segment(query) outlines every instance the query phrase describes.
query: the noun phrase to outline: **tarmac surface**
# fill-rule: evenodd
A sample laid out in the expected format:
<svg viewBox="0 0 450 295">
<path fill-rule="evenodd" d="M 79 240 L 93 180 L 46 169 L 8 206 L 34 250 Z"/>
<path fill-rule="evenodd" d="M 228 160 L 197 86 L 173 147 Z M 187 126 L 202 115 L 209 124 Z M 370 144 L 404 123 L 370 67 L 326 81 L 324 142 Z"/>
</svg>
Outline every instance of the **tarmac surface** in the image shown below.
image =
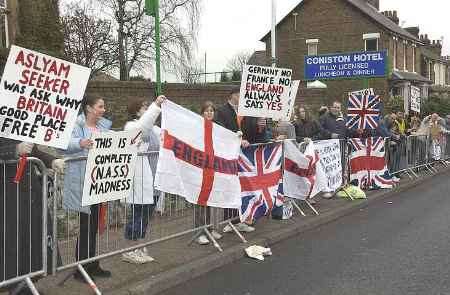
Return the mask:
<svg viewBox="0 0 450 295">
<path fill-rule="evenodd" d="M 274 255 L 261 262 L 245 257 L 233 263 L 214 270 L 203 276 L 161 293 L 160 295 L 194 294 L 199 295 L 282 295 L 286 294 L 319 295 L 379 294 L 386 295 L 410 294 L 425 295 L 450 294 L 450 172 L 445 172 L 418 186 L 372 203 L 368 206 L 331 223 L 326 224 L 271 246 Z"/>
<path fill-rule="evenodd" d="M 446 218 L 446 211 L 450 211 L 450 204 L 447 200 L 449 189 L 447 180 L 450 175 L 449 168 L 440 167 L 438 174 L 423 173 L 419 179 L 413 179 L 403 176 L 400 185 L 394 189 L 368 192 L 368 200 L 351 200 L 335 198 L 326 201 L 318 196 L 320 216 L 315 215 L 303 202 L 299 203 L 308 216 L 302 216 L 296 211 L 291 219 L 282 221 L 263 218 L 258 221 L 255 232 L 244 234 L 249 243 L 243 243 L 235 234 L 227 233 L 219 242 L 224 252 L 219 251 L 211 245 L 188 244 L 192 237 L 192 233 L 148 246 L 151 254 L 157 261 L 140 266 L 121 261 L 120 255 L 101 260 L 102 267 L 112 271 L 113 276 L 109 279 L 96 279 L 96 283 L 103 294 L 121 295 L 130 294 L 206 294 L 210 295 L 221 294 L 388 294 L 445 294 L 447 278 L 446 270 L 447 258 L 445 247 L 450 234 L 446 227 L 450 218 Z M 39 280 L 37 288 L 47 295 L 94 294 L 88 285 L 70 278 L 63 285 L 57 285 L 74 270 L 68 270 Z M 184 209 L 179 217 L 168 220 L 156 217 L 150 221 L 154 228 L 147 235 L 152 240 L 190 228 L 192 224 L 192 213 Z M 262 263 L 244 257 L 244 249 L 253 244 L 271 247 L 274 255 Z M 112 251 L 123 247 L 123 229 L 119 227 L 109 236 L 114 240 Z M 70 263 L 73 255 L 73 245 L 59 244 L 64 263 Z M 392 198 L 393 205 L 386 202 L 386 198 Z M 207 277 L 197 279 L 206 273 Z"/>
</svg>

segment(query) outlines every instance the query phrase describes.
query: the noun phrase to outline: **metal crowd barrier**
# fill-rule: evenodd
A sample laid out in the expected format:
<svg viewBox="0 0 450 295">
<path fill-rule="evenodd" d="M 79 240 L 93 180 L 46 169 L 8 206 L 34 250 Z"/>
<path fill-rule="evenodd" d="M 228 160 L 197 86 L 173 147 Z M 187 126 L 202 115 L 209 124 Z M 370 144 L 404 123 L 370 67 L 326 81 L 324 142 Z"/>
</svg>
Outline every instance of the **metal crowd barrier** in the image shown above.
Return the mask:
<svg viewBox="0 0 450 295">
<path fill-rule="evenodd" d="M 18 292 L 23 288 L 28 287 L 33 295 L 38 293 L 32 281 L 35 277 L 47 275 L 47 194 L 48 172 L 43 162 L 39 159 L 29 157 L 26 161 L 26 167 L 20 181 L 15 184 L 14 180 L 19 160 L 0 161 L 0 187 L 1 191 L 0 197 L 0 289 L 6 287 L 14 289 L 14 292 Z"/>
<path fill-rule="evenodd" d="M 122 200 L 113 201 L 100 205 L 90 206 L 92 215 L 64 209 L 62 203 L 64 185 L 63 178 L 71 175 L 60 175 L 56 177 L 57 181 L 55 196 L 53 200 L 53 239 L 59 250 L 61 261 L 58 266 L 55 252 L 52 267 L 53 273 L 75 268 L 97 294 L 101 294 L 86 271 L 92 263 L 102 259 L 130 252 L 157 243 L 189 234 L 193 235 L 190 244 L 202 233 L 207 235 L 218 250 L 222 251 L 221 247 L 212 236 L 210 228 L 218 229 L 219 225 L 228 224 L 239 218 L 237 211 L 230 209 L 218 209 L 193 205 L 181 197 L 165 193 L 161 193 L 156 204 L 143 206 L 127 204 Z M 66 164 L 86 161 L 86 157 L 65 158 Z M 139 153 L 137 164 L 138 165 L 149 156 L 159 152 Z M 103 232 L 99 232 L 99 225 L 103 217 L 105 222 Z M 81 179 L 84 180 L 85 168 L 80 168 Z M 148 220 L 148 228 L 144 231 L 145 225 L 140 220 Z M 60 284 L 64 283 L 74 273 L 70 273 Z M 82 192 L 83 182 L 77 184 Z M 241 240 L 246 241 L 240 233 Z M 104 218 L 101 211 L 105 211 Z M 239 232 L 232 226 L 234 231 Z M 140 200 L 135 200 L 137 204 Z M 138 218 L 142 214 L 143 218 Z"/>
</svg>

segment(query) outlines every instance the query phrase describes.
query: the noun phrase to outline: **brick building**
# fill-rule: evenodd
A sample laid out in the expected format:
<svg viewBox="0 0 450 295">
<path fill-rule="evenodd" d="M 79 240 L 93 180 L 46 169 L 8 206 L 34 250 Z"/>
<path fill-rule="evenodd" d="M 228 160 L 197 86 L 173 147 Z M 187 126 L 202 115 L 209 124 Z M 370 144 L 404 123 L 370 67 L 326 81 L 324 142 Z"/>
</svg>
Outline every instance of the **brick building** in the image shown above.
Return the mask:
<svg viewBox="0 0 450 295">
<path fill-rule="evenodd" d="M 387 50 L 390 68 L 386 78 L 374 78 L 369 80 L 368 86 L 376 89 L 377 93 L 386 98 L 396 95 L 405 97 L 408 102 L 411 85 L 420 87 L 424 98 L 428 97 L 428 88 L 434 83 L 439 82 L 442 86 L 450 84 L 449 79 L 449 61 L 441 56 L 441 41 L 428 41 L 426 36 L 419 36 L 419 27 L 403 28 L 399 26 L 399 19 L 396 11 L 379 12 L 379 0 L 303 0 L 279 22 L 276 29 L 277 37 L 277 66 L 293 68 L 295 79 L 304 80 L 304 55 L 311 55 L 364 51 Z M 336 99 L 344 101 L 349 91 L 362 89 L 367 86 L 363 80 L 324 80 L 328 88 L 321 90 L 308 90 L 308 83 L 303 83 L 298 95 L 298 100 L 306 100 L 309 104 L 316 105 L 330 102 Z M 266 44 L 266 50 L 255 53 L 249 62 L 268 65 L 271 55 L 271 37 L 269 32 L 260 40 Z"/>
</svg>

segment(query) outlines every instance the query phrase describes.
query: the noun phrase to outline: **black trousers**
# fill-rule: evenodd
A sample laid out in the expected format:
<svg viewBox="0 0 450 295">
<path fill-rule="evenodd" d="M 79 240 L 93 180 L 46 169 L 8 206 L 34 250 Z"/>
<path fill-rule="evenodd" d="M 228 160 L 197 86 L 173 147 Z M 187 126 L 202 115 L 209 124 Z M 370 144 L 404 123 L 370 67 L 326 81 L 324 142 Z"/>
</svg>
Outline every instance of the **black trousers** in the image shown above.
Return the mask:
<svg viewBox="0 0 450 295">
<path fill-rule="evenodd" d="M 96 254 L 96 248 L 98 228 L 99 212 L 99 205 L 93 205 L 89 207 L 92 214 L 80 213 L 80 232 L 77 244 L 75 256 L 78 261 L 83 260 L 94 257 Z M 87 263 L 88 267 L 94 267 L 98 266 L 98 261 L 96 261 L 88 264 Z"/>
</svg>

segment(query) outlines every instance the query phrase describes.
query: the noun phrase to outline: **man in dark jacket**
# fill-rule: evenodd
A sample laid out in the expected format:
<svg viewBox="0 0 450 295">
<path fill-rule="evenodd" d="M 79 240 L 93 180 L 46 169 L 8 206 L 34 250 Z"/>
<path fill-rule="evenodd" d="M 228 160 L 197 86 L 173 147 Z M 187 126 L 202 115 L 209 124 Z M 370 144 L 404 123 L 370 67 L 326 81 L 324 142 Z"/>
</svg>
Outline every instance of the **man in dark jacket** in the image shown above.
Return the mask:
<svg viewBox="0 0 450 295">
<path fill-rule="evenodd" d="M 322 116 L 319 120 L 319 122 L 324 130 L 324 132 L 327 138 L 338 139 L 343 139 L 349 137 L 349 131 L 346 125 L 345 120 L 342 114 L 342 107 L 340 102 L 335 101 L 328 112 Z"/>
</svg>

